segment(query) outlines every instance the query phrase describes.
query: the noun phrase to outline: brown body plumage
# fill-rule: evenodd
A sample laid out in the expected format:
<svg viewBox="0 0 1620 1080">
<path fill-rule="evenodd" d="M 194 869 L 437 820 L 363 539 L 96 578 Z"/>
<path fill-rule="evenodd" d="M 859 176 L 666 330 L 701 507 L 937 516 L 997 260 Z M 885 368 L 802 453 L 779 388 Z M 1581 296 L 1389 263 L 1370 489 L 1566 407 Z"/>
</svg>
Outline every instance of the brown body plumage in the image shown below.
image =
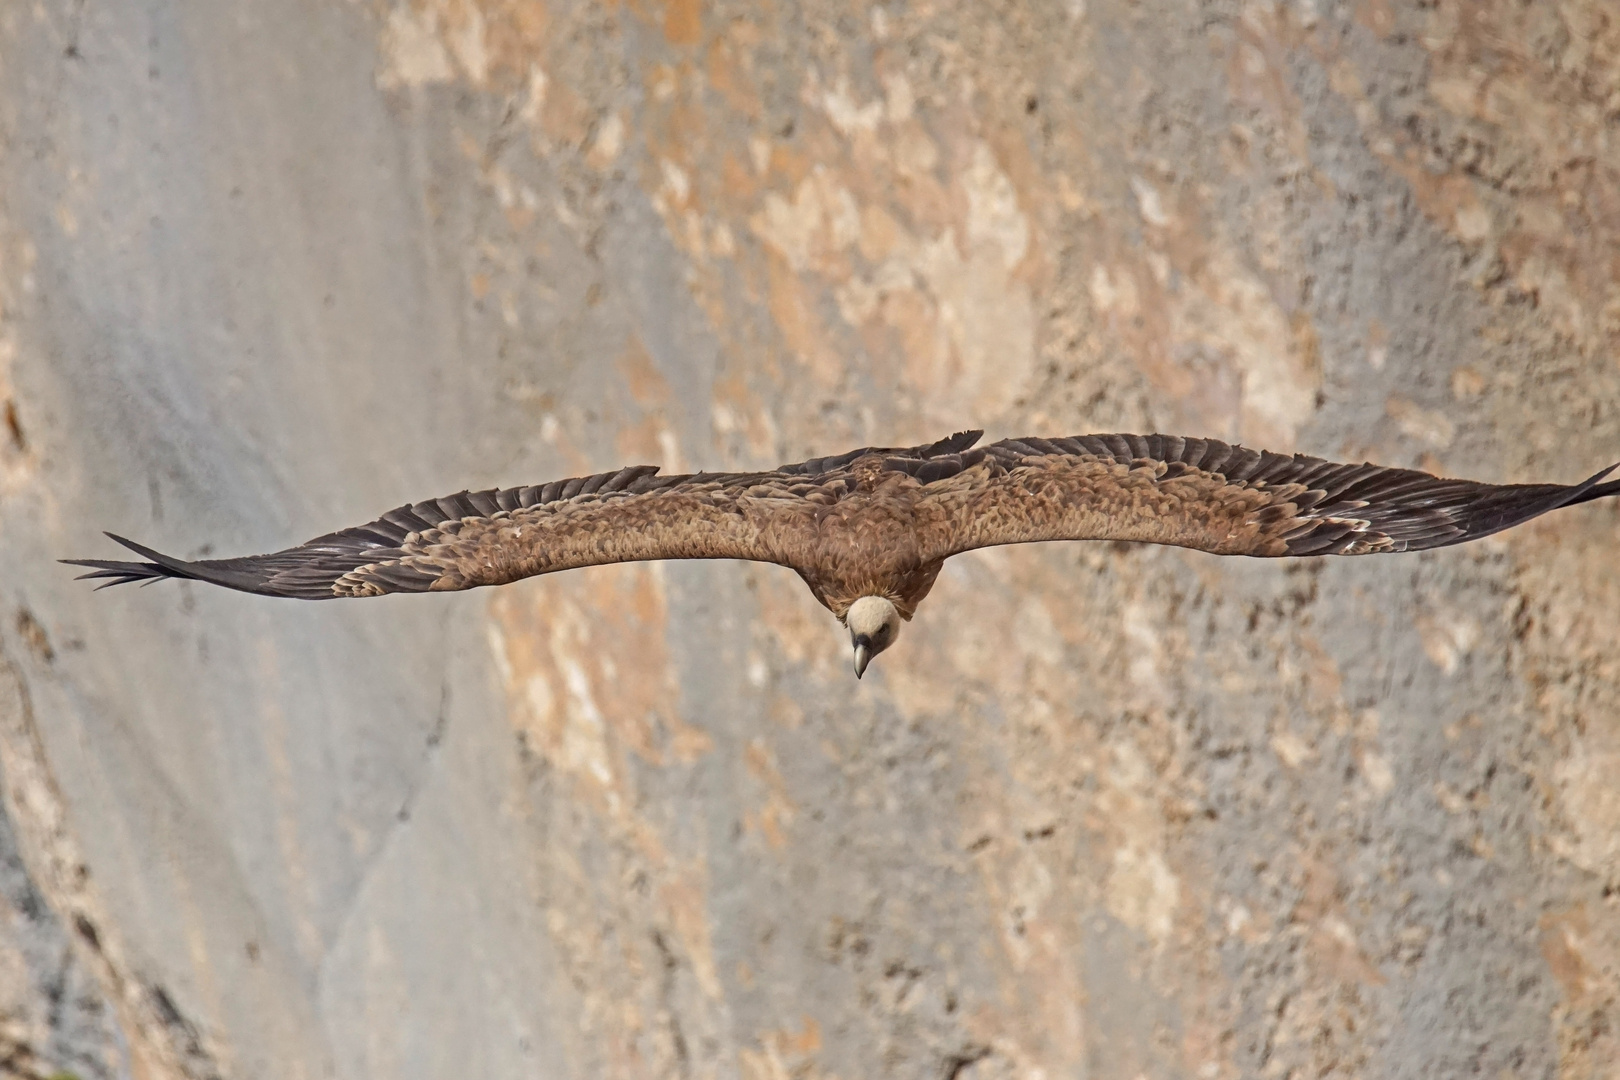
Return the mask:
<svg viewBox="0 0 1620 1080">
<path fill-rule="evenodd" d="M 949 556 L 985 546 L 1049 540 L 1107 539 L 1169 544 L 1221 554 L 1271 557 L 1396 552 L 1452 545 L 1494 533 L 1556 508 L 1620 493 L 1620 481 L 1602 482 L 1612 468 L 1575 485 L 1495 485 L 1439 478 L 1420 472 L 1253 451 L 1212 440 L 1124 435 L 1009 440 L 972 450 L 981 433 L 969 432 L 913 448 L 866 448 L 761 473 L 661 476 L 649 465 L 531 487 L 465 493 L 400 508 L 369 524 L 337 532 L 281 552 L 240 559 L 181 561 L 114 537 L 150 561 L 68 560 L 109 584 L 168 577 L 195 579 L 249 592 L 309 599 L 465 589 L 578 567 L 647 559 L 714 558 L 757 560 L 794 568 L 821 602 L 843 620 L 861 597 L 878 597 L 910 620 Z M 858 667 L 894 641 L 881 605 L 874 605 L 865 630 L 853 627 Z"/>
</svg>

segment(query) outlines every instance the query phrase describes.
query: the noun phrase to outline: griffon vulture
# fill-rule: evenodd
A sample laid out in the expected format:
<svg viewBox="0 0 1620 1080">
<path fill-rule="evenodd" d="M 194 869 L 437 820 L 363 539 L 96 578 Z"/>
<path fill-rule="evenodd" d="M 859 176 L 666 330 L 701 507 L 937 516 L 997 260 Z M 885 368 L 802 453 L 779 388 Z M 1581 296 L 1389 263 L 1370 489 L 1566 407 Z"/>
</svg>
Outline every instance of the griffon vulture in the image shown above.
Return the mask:
<svg viewBox="0 0 1620 1080">
<path fill-rule="evenodd" d="M 1255 451 L 1209 439 L 1126 435 L 1011 439 L 973 450 L 982 432 L 969 431 L 917 448 L 865 448 L 761 472 L 659 476 L 657 466 L 639 466 L 536 486 L 462 493 L 398 508 L 371 523 L 335 532 L 281 552 L 244 558 L 184 561 L 107 534 L 148 561 L 67 560 L 108 585 L 170 577 L 191 579 L 264 595 L 310 599 L 469 589 L 572 568 L 637 560 L 708 558 L 756 560 L 792 568 L 850 632 L 856 675 L 889 646 L 929 591 L 946 558 L 980 547 L 1050 540 L 1120 540 L 1175 545 L 1218 554 L 1267 557 L 1370 554 L 1440 548 L 1490 535 L 1557 508 L 1620 493 L 1620 480 L 1602 482 L 1615 466 L 1577 484 L 1498 485 L 1438 478 L 1423 472 Z"/>
</svg>

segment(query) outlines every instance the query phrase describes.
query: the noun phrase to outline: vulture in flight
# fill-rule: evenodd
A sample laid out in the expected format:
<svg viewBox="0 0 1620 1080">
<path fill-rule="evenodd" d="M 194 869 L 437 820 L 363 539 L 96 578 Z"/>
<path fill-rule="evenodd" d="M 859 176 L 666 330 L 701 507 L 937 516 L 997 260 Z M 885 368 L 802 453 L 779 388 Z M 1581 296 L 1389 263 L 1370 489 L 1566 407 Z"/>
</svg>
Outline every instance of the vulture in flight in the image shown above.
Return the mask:
<svg viewBox="0 0 1620 1080">
<path fill-rule="evenodd" d="M 1010 439 L 975 449 L 982 432 L 970 430 L 925 446 L 861 449 L 759 472 L 659 476 L 656 466 L 639 466 L 534 486 L 466 492 L 401 507 L 370 523 L 332 533 L 280 552 L 243 558 L 184 561 L 107 534 L 148 561 L 67 560 L 106 585 L 180 577 L 264 595 L 310 599 L 469 589 L 577 567 L 641 560 L 704 558 L 753 560 L 790 567 L 848 629 L 858 678 L 872 658 L 894 644 L 903 620 L 910 620 L 949 556 L 989 546 L 1053 540 L 1119 540 L 1175 545 L 1218 554 L 1266 557 L 1375 554 L 1443 547 L 1484 537 L 1558 508 L 1620 493 L 1620 480 L 1603 481 L 1617 465 L 1577 484 L 1493 484 L 1439 478 L 1422 472 L 1251 450 L 1210 439 L 1116 434 Z"/>
</svg>

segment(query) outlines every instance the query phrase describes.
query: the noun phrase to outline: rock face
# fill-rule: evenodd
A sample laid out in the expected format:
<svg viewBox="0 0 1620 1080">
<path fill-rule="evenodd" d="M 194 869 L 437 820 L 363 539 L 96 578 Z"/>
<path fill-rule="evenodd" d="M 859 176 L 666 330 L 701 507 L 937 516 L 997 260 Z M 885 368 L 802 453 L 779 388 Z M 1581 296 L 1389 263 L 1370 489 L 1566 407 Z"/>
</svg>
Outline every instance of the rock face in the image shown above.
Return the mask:
<svg viewBox="0 0 1620 1080">
<path fill-rule="evenodd" d="M 1054 545 L 956 558 L 900 644 L 856 684 L 838 629 L 788 571 L 723 563 L 597 569 L 471 594 L 302 605 L 174 584 L 93 594 L 53 558 L 111 554 L 104 527 L 188 556 L 269 551 L 427 495 L 646 463 L 729 470 L 981 426 L 1000 436 L 1155 428 L 1500 480 L 1575 480 L 1620 457 L 1620 23 L 1611 0 L 941 3 L 458 0 L 41 2 L 0 6 L 0 1067 L 24 1077 L 938 1077 L 1602 1077 L 1620 1069 L 1620 509 L 1584 506 L 1470 547 L 1406 557 L 1268 563 L 1102 545 Z"/>
</svg>

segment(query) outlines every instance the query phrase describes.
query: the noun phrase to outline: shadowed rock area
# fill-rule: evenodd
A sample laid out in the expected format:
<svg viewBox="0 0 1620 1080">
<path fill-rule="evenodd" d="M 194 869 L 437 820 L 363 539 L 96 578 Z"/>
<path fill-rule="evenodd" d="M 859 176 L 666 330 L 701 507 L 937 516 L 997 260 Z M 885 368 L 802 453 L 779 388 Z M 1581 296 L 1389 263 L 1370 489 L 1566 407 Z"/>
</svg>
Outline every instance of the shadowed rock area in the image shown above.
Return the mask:
<svg viewBox="0 0 1620 1080">
<path fill-rule="evenodd" d="M 0 1075 L 141 1078 L 866 1078 L 1611 1077 L 1620 1060 L 1620 506 L 1579 506 L 1473 545 L 1410 556 L 1273 563 L 1119 545 L 1040 545 L 955 558 L 899 644 L 854 681 L 846 638 L 788 570 L 729 563 L 606 567 L 463 594 L 304 605 L 173 582 L 94 593 L 54 558 L 117 556 L 104 528 L 190 559 L 274 550 L 428 496 L 648 463 L 725 471 L 986 427 L 989 437 L 1154 429 L 1499 481 L 1575 481 L 1620 458 L 1620 18 L 1610 0 L 1394 0 L 759 3 L 392 0 L 47 1 L 0 6 Z"/>
</svg>

